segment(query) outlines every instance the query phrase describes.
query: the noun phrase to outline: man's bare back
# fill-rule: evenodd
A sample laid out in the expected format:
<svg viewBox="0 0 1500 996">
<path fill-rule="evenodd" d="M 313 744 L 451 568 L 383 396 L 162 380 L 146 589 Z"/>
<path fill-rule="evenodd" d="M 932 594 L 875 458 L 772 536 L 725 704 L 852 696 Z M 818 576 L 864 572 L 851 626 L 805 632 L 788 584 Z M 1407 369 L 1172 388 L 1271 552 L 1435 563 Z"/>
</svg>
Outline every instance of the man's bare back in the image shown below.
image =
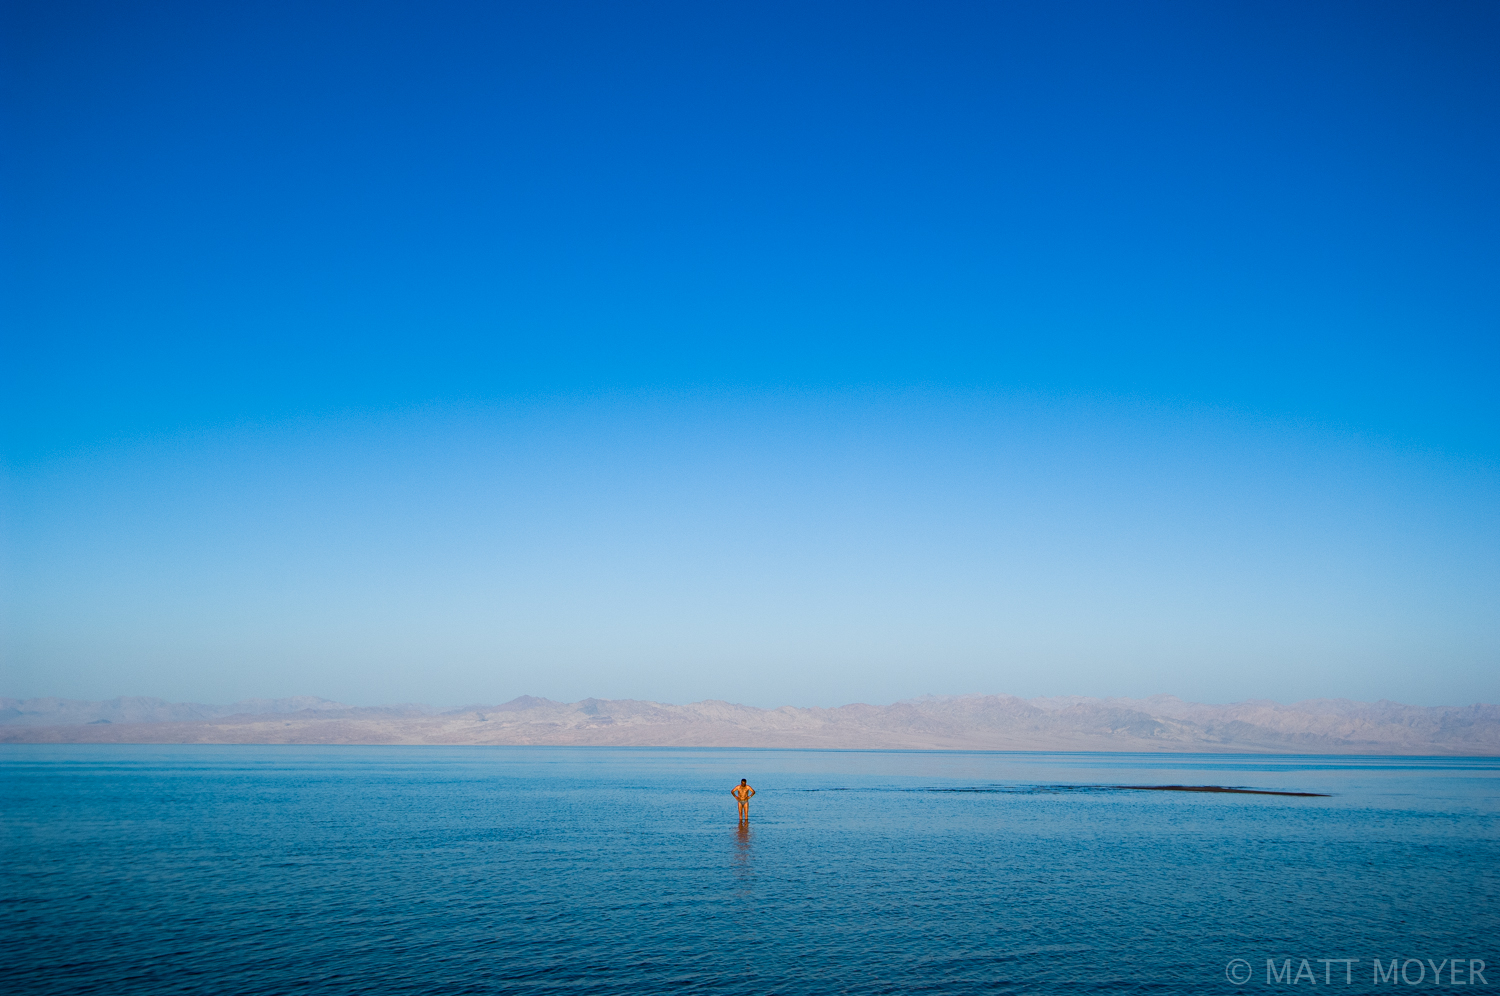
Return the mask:
<svg viewBox="0 0 1500 996">
<path fill-rule="evenodd" d="M 744 778 L 740 783 L 732 789 L 732 794 L 737 801 L 739 818 L 743 821 L 748 819 L 748 804 L 751 797 L 756 793 Z"/>
</svg>

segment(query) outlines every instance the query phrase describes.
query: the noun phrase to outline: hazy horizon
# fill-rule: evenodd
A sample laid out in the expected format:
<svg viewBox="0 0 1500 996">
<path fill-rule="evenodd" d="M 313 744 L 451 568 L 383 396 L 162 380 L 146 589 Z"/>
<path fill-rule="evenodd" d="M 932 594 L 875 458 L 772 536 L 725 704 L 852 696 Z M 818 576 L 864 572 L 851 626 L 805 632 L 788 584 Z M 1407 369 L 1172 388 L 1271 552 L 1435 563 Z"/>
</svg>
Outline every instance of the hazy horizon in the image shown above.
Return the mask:
<svg viewBox="0 0 1500 996">
<path fill-rule="evenodd" d="M 356 708 L 395 708 L 408 706 L 430 708 L 441 711 L 502 705 L 527 698 L 569 705 L 585 701 L 633 701 L 680 706 L 715 702 L 766 710 L 788 707 L 798 709 L 835 709 L 847 706 L 866 705 L 884 708 L 901 703 L 933 699 L 996 698 L 1016 698 L 1027 702 L 1071 700 L 1144 702 L 1156 699 L 1174 699 L 1193 705 L 1228 706 L 1258 701 L 1287 706 L 1320 701 L 1341 701 L 1372 705 L 1386 702 L 1396 705 L 1424 708 L 1464 708 L 1496 704 L 1488 701 L 1416 703 L 1387 699 L 1358 699 L 1346 696 L 1322 696 L 1304 699 L 1281 699 L 1258 697 L 1221 702 L 1188 698 L 1169 692 L 1140 695 L 1103 696 L 1082 694 L 1039 695 L 1025 696 L 1003 691 L 978 691 L 951 693 L 923 693 L 892 700 L 857 699 L 827 703 L 781 702 L 766 704 L 739 701 L 711 695 L 700 699 L 675 701 L 624 696 L 611 699 L 603 696 L 585 696 L 575 699 L 557 699 L 524 691 L 502 698 L 451 700 L 354 701 L 307 693 L 252 697 L 230 701 L 209 702 L 160 696 L 123 694 L 91 699 L 81 699 L 62 696 L 15 696 L 0 692 L 0 698 L 24 702 L 46 700 L 96 703 L 135 699 L 159 701 L 174 705 L 200 705 L 223 707 L 248 703 L 292 703 L 298 700 L 312 700 Z"/>
</svg>

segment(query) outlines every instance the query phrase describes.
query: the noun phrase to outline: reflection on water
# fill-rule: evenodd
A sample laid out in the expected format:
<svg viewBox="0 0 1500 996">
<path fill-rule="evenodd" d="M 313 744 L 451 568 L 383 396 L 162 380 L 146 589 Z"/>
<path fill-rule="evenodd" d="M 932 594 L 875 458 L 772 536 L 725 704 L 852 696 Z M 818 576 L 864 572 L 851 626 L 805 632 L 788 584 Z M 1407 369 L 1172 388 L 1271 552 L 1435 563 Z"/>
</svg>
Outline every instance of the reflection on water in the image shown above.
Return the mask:
<svg viewBox="0 0 1500 996">
<path fill-rule="evenodd" d="M 738 883 L 743 886 L 748 885 L 752 870 L 751 859 L 752 855 L 751 846 L 751 829 L 748 821 L 739 821 L 735 835 L 734 852 L 734 869 Z"/>
</svg>

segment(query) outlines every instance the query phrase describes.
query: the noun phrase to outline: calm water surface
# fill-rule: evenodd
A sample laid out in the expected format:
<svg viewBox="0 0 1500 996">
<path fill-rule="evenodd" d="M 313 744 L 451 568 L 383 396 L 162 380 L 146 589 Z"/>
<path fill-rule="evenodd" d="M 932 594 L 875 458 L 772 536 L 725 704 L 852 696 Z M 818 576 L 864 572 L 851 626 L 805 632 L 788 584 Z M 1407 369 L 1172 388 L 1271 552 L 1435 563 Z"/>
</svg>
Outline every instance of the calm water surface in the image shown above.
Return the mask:
<svg viewBox="0 0 1500 996">
<path fill-rule="evenodd" d="M 921 993 L 1223 993 L 1334 989 L 1347 993 L 1435 988 L 1482 993 L 1500 982 L 1500 760 L 557 748 L 9 746 L 0 747 L 0 829 L 4 874 L 0 908 L 0 990 L 11 993 Z M 1329 798 L 1130 792 L 1109 786 L 1177 783 L 1331 793 Z M 758 789 L 748 828 L 738 828 L 729 788 L 744 776 Z M 1406 979 L 1374 981 L 1374 958 L 1399 960 Z"/>
</svg>

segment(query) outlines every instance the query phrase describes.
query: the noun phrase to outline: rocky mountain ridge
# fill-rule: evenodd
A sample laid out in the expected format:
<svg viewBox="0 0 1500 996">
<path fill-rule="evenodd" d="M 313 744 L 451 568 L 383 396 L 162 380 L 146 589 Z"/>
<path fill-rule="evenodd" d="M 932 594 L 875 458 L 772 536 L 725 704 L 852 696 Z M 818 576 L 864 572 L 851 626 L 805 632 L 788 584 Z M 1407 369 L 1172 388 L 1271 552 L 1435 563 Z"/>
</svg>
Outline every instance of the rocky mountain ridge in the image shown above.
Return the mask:
<svg viewBox="0 0 1500 996">
<path fill-rule="evenodd" d="M 1386 701 L 1312 700 L 1287 705 L 1263 700 L 1217 705 L 1194 703 L 1166 695 L 1144 699 L 1072 697 L 1025 699 L 1007 695 L 926 696 L 886 706 L 855 704 L 832 708 L 756 708 L 712 699 L 680 706 L 646 701 L 587 699 L 569 704 L 525 696 L 501 704 L 440 711 L 425 706 L 355 707 L 313 697 L 247 701 L 224 706 L 171 703 L 158 699 L 119 699 L 98 703 L 50 699 L 0 699 L 0 742 L 443 744 L 1104 751 L 1500 755 L 1500 706 L 1420 707 Z"/>
</svg>

